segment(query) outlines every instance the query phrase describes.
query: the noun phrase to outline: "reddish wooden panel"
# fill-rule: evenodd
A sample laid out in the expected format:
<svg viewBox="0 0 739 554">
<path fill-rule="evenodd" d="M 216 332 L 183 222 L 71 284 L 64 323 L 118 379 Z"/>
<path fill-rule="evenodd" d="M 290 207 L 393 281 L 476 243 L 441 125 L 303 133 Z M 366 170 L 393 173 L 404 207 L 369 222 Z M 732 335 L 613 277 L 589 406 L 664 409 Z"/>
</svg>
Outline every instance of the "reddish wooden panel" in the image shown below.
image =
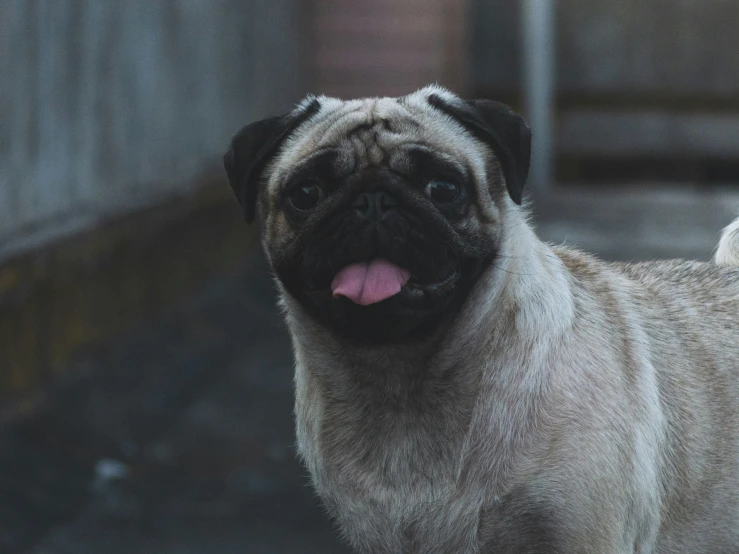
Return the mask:
<svg viewBox="0 0 739 554">
<path fill-rule="evenodd" d="M 463 93 L 467 53 L 465 17 L 467 4 L 466 0 L 313 0 L 310 20 L 311 38 L 311 89 L 317 92 L 346 98 L 371 95 L 395 95 L 408 93 L 427 84 L 437 82 Z"/>
</svg>

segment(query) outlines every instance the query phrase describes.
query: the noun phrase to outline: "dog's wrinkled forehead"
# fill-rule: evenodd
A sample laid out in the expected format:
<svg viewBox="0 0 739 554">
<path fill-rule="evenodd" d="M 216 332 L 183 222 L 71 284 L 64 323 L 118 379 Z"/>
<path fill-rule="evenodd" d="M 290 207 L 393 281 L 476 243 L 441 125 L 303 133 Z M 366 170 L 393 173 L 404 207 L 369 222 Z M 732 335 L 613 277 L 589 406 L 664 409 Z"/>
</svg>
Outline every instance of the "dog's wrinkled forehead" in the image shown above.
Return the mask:
<svg viewBox="0 0 739 554">
<path fill-rule="evenodd" d="M 436 95 L 451 103 L 460 102 L 456 96 L 440 87 L 430 86 L 402 98 L 371 98 L 345 101 L 324 96 L 307 98 L 295 110 L 303 110 L 311 103 L 317 101 L 320 107 L 285 143 L 272 165 L 273 170 L 268 182 L 268 191 L 276 191 L 292 169 L 319 153 L 330 149 L 339 152 L 338 162 L 353 170 L 369 165 L 380 165 L 395 153 L 409 147 L 423 146 L 465 165 L 479 183 L 484 179 L 487 151 L 458 121 L 435 108 L 428 101 L 429 96 Z"/>
</svg>

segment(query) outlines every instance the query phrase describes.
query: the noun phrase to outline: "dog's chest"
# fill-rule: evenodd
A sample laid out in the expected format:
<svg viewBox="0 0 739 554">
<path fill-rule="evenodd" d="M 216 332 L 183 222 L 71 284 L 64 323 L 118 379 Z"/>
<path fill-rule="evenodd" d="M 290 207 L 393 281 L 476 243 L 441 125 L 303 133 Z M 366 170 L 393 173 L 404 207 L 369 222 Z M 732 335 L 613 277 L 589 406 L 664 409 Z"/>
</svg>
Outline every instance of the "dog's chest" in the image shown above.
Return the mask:
<svg viewBox="0 0 739 554">
<path fill-rule="evenodd" d="M 351 404 L 339 403 L 333 395 L 321 394 L 317 380 L 298 362 L 296 374 L 296 419 L 299 451 L 310 471 L 315 488 L 356 551 L 380 554 L 433 553 L 461 552 L 473 554 L 477 552 L 477 531 L 486 488 L 485 483 L 471 483 L 459 475 L 464 465 L 470 414 L 464 403 L 454 397 L 434 398 L 439 409 L 414 411 L 400 404 L 391 409 L 380 403 L 362 403 L 362 393 L 353 394 Z M 455 388 L 446 386 L 442 394 L 452 395 Z"/>
<path fill-rule="evenodd" d="M 545 502 L 532 502 L 529 494 L 521 490 L 515 490 L 496 501 L 485 500 L 482 483 L 476 490 L 460 490 L 458 483 L 447 482 L 446 486 L 388 489 L 377 487 L 373 490 L 359 488 L 357 483 L 342 483 L 329 478 L 330 485 L 319 492 L 355 549 L 362 553 L 385 554 L 446 554 L 450 553 L 477 554 L 512 552 L 561 552 L 557 529 L 556 518 Z"/>
<path fill-rule="evenodd" d="M 319 493 L 340 525 L 344 533 L 358 552 L 385 554 L 440 554 L 450 552 L 461 552 L 473 554 L 478 552 L 477 537 L 481 500 L 461 493 L 453 483 L 421 485 L 417 482 L 409 486 L 388 486 L 382 483 L 368 484 L 367 475 L 360 481 L 349 482 L 337 474 L 331 475 L 330 470 L 324 482 L 318 486 Z"/>
<path fill-rule="evenodd" d="M 460 552 L 477 553 L 476 538 L 484 487 L 462 487 L 458 478 L 459 461 L 419 445 L 418 437 L 385 436 L 382 441 L 368 442 L 363 438 L 356 438 L 356 448 L 348 448 L 346 441 L 341 449 L 332 448 L 325 436 L 318 432 L 321 424 L 307 424 L 299 421 L 298 428 L 309 433 L 299 438 L 300 452 L 310 471 L 315 488 L 357 552 L 396 554 Z"/>
</svg>

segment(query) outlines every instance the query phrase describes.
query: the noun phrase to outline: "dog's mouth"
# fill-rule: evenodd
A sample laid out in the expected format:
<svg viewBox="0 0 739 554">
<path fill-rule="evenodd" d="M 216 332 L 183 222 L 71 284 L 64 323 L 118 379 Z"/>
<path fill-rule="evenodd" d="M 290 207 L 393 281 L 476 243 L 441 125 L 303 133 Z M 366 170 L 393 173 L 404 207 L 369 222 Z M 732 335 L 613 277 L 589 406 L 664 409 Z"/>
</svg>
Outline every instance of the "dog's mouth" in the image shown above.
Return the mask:
<svg viewBox="0 0 739 554">
<path fill-rule="evenodd" d="M 333 267 L 329 264 L 311 265 L 303 260 L 302 271 L 278 271 L 278 276 L 286 289 L 318 320 L 346 338 L 366 343 L 371 343 L 423 337 L 443 321 L 453 317 L 477 275 L 479 259 L 458 256 L 454 251 L 418 253 L 396 252 L 388 248 L 381 254 L 360 257 L 356 250 Z M 344 253 L 336 251 L 336 258 Z"/>
<path fill-rule="evenodd" d="M 374 258 L 367 262 L 354 263 L 345 267 L 338 272 L 331 283 L 332 298 L 337 299 L 345 298 L 354 303 L 363 306 L 375 304 L 396 296 L 400 296 L 413 303 L 425 300 L 429 297 L 438 297 L 449 291 L 455 284 L 459 278 L 459 272 L 456 267 L 442 279 L 431 283 L 424 283 L 414 277 L 410 271 L 383 258 Z"/>
</svg>

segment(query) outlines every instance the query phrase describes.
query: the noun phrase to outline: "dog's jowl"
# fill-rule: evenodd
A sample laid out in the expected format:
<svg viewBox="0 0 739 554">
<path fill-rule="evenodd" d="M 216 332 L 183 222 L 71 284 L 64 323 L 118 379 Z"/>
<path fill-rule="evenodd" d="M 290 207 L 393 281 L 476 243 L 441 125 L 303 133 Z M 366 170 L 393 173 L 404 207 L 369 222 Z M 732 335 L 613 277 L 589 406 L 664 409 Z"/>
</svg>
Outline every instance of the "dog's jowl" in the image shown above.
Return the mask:
<svg viewBox="0 0 739 554">
<path fill-rule="evenodd" d="M 276 278 L 294 349 L 298 448 L 317 490 L 350 545 L 359 553 L 436 553 L 739 554 L 739 223 L 726 228 L 713 263 L 670 261 L 629 264 L 606 263 L 586 253 L 545 244 L 535 236 L 521 202 L 530 159 L 530 132 L 524 120 L 501 103 L 466 101 L 436 86 L 402 97 L 346 101 L 310 96 L 290 113 L 248 125 L 235 138 L 224 160 L 230 183 L 249 220 L 260 220 L 263 247 Z"/>
</svg>

